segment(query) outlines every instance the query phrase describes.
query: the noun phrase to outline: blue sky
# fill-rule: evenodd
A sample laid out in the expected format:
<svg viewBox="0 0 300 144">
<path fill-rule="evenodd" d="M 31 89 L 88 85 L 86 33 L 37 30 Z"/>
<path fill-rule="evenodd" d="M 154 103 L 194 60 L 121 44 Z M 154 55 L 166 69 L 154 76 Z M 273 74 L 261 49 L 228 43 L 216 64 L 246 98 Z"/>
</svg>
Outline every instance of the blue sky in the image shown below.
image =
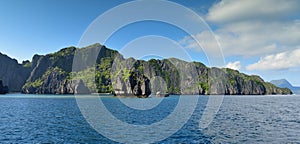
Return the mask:
<svg viewBox="0 0 300 144">
<path fill-rule="evenodd" d="M 175 2 L 193 10 L 203 18 L 210 26 L 222 46 L 227 66 L 241 71 L 248 74 L 256 74 L 261 76 L 266 80 L 286 78 L 295 85 L 300 85 L 299 68 L 300 50 L 300 2 L 296 0 L 279 0 L 275 2 L 271 0 L 259 1 L 261 0 L 245 0 L 241 1 L 227 0 L 218 0 L 214 1 L 200 0 L 173 0 Z M 120 1 L 88 0 L 90 1 L 78 0 L 63 0 L 59 1 L 45 0 L 29 0 L 25 1 L 21 0 L 0 0 L 0 52 L 18 60 L 20 62 L 23 60 L 31 59 L 34 54 L 45 54 L 57 51 L 62 48 L 73 45 L 77 46 L 81 37 L 90 24 L 99 16 L 108 10 L 123 3 L 128 2 L 124 0 Z M 208 65 L 208 62 L 202 49 L 194 46 L 194 41 L 183 31 L 171 25 L 164 23 L 147 21 L 129 25 L 119 30 L 104 44 L 114 49 L 120 50 L 132 40 L 143 36 L 154 35 L 166 37 L 185 46 L 185 50 L 189 53 L 193 60 L 200 61 Z M 198 39 L 205 39 L 206 35 L 205 31 L 192 35 Z M 208 39 L 207 44 L 211 43 Z"/>
</svg>

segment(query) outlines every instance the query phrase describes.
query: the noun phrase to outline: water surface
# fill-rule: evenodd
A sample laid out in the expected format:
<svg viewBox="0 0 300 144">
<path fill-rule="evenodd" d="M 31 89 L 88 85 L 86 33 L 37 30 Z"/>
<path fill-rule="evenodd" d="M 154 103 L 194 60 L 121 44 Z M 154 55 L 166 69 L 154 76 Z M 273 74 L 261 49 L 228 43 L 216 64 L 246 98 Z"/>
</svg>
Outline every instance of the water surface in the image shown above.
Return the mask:
<svg viewBox="0 0 300 144">
<path fill-rule="evenodd" d="M 157 143 L 295 143 L 300 142 L 300 96 L 226 96 L 214 120 L 209 127 L 203 130 L 199 130 L 199 121 L 208 99 L 208 96 L 199 96 L 197 107 L 189 121 L 177 132 L 168 138 Z M 107 138 L 106 138 L 93 129 L 86 121 L 82 115 L 77 105 L 76 100 L 73 95 L 33 95 L 9 94 L 0 96 L 0 139 L 1 143 L 117 143 Z M 175 108 L 179 100 L 179 96 L 173 96 L 163 99 L 159 105 L 149 110 L 140 110 L 131 108 L 122 103 L 119 99 L 106 96 L 102 96 L 101 99 L 109 111 L 117 118 L 129 124 L 142 125 L 148 125 L 160 121 L 169 115 Z M 140 100 L 147 101 L 151 101 L 146 99 L 137 99 L 131 98 L 138 106 Z M 130 137 L 123 137 L 127 139 L 130 141 Z M 186 104 L 187 108 L 190 105 Z M 96 98 L 92 96 L 89 98 Z M 142 141 L 137 143 L 144 143 Z"/>
</svg>

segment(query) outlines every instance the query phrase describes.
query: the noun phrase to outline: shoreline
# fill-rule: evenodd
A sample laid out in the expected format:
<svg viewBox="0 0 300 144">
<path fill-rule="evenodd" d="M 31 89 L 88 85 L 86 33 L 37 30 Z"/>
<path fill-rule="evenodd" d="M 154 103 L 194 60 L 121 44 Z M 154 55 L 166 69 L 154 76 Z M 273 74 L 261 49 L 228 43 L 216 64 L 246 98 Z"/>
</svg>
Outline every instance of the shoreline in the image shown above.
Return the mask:
<svg viewBox="0 0 300 144">
<path fill-rule="evenodd" d="M 1 94 L 0 96 L 9 95 L 19 94 L 20 95 L 37 95 L 35 96 L 41 95 L 58 96 L 92 96 L 109 96 L 119 98 L 147 98 L 164 97 L 168 97 L 166 96 L 158 96 L 154 95 L 146 97 L 144 96 L 138 97 L 140 96 L 128 95 L 118 95 L 116 96 L 112 94 L 108 93 L 100 93 L 82 94 L 27 94 L 19 92 L 10 92 L 12 93 Z M 280 94 L 268 95 L 254 95 L 256 94 L 250 95 L 252 94 L 248 95 L 229 95 L 223 94 L 225 95 L 219 94 L 208 95 L 192 94 L 171 94 L 168 96 L 219 96 L 232 97 L 249 96 L 253 97 L 254 96 L 258 97 L 261 96 L 296 96 L 300 95 L 300 94 L 290 94 L 284 95 Z"/>
</svg>

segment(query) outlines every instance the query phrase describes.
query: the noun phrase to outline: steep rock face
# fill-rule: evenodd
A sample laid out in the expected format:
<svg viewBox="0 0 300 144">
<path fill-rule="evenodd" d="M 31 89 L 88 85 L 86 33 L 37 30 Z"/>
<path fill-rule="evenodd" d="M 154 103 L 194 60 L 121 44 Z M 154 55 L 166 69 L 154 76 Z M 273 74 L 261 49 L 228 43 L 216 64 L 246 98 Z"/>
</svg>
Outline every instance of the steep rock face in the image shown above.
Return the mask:
<svg viewBox="0 0 300 144">
<path fill-rule="evenodd" d="M 115 60 L 111 62 L 111 74 L 112 75 L 107 78 L 112 80 L 113 92 L 115 95 L 126 96 L 127 96 L 148 97 L 151 93 L 151 89 L 150 80 L 143 72 L 143 68 L 140 61 L 137 64 L 136 62 L 133 58 L 125 59 L 122 57 L 116 57 L 116 59 Z"/>
<path fill-rule="evenodd" d="M 31 70 L 31 66 L 29 62 L 25 62 L 22 64 L 18 64 L 17 60 L 9 58 L 9 57 L 5 55 L 0 53 L 0 79 L 2 79 L 4 85 L 8 86 L 10 92 L 20 92 L 22 87 L 25 83 L 29 75 Z"/>
<path fill-rule="evenodd" d="M 68 75 L 65 71 L 56 67 L 57 68 L 52 69 L 52 68 L 47 71 L 41 78 L 31 83 L 26 83 L 22 89 L 22 93 L 42 94 L 86 94 L 90 93 L 89 89 L 83 84 L 82 80 L 76 80 L 72 81 L 71 79 L 67 79 Z"/>
<path fill-rule="evenodd" d="M 4 94 L 8 93 L 9 90 L 8 87 L 3 85 L 2 80 L 0 80 L 0 94 Z"/>
<path fill-rule="evenodd" d="M 72 71 L 72 64 L 73 58 L 76 48 L 74 47 L 68 47 L 70 48 L 65 48 L 56 53 L 45 55 L 46 56 L 40 55 L 34 55 L 34 56 L 32 60 L 32 70 L 25 84 L 22 88 L 22 93 L 28 93 L 49 94 L 63 94 L 74 93 L 74 89 L 71 88 L 72 82 L 66 80 L 66 75 L 67 77 L 68 73 Z M 62 71 L 66 73 L 61 73 Z"/>
<path fill-rule="evenodd" d="M 208 95 L 206 94 L 215 95 L 255 95 L 278 94 L 291 94 L 291 91 L 287 89 L 282 89 L 265 82 L 259 76 L 248 76 L 232 69 L 208 68 L 200 62 L 187 62 L 172 58 L 171 59 L 157 60 L 152 59 L 148 61 L 136 60 L 131 58 L 119 61 L 114 65 L 119 65 L 115 71 L 122 70 L 116 73 L 121 74 L 116 83 L 114 90 L 120 90 L 123 92 L 116 94 L 121 95 L 133 95 L 131 92 L 136 83 L 130 83 L 131 77 L 129 77 L 129 81 L 123 81 L 127 79 L 128 73 L 133 73 L 145 76 L 151 81 L 149 88 L 152 94 L 160 93 L 159 89 L 168 94 L 197 95 Z M 153 87 L 153 80 L 158 78 L 161 80 Z"/>
<path fill-rule="evenodd" d="M 33 58 L 32 62 L 32 66 L 33 68 L 27 81 L 31 82 L 36 80 L 42 76 L 49 68 L 53 68 L 57 67 L 63 70 L 63 71 L 70 72 L 72 71 L 72 67 L 73 59 L 76 48 L 74 47 L 68 47 L 70 48 L 65 48 L 56 53 L 50 54 L 44 56 L 40 55 L 35 55 Z"/>
<path fill-rule="evenodd" d="M 43 93 L 71 94 L 76 93 L 75 87 L 81 88 L 82 92 L 78 91 L 78 93 L 84 93 L 97 92 L 90 82 L 96 78 L 87 71 L 92 67 L 95 62 L 90 57 L 97 56 L 97 63 L 98 62 L 105 57 L 115 57 L 112 55 L 116 54 L 116 51 L 110 50 L 103 46 L 99 44 L 95 44 L 81 49 L 79 49 L 72 47 L 65 48 L 55 53 L 44 55 L 34 55 L 32 62 L 32 70 L 27 80 L 25 85 L 23 86 L 22 93 L 38 93 L 45 94 Z M 74 60 L 75 54 L 77 57 L 76 61 L 80 61 L 78 65 L 72 65 Z M 70 72 L 76 72 L 77 76 L 72 79 L 73 74 Z M 89 85 L 89 90 L 88 92 L 85 85 Z M 96 55 L 96 51 L 100 51 L 99 55 Z M 60 72 L 63 72 L 63 74 L 56 71 L 58 68 Z"/>
<path fill-rule="evenodd" d="M 223 69 L 223 72 L 225 76 L 225 79 L 222 79 L 226 81 L 225 90 L 226 88 L 225 94 L 234 95 L 263 95 L 268 93 L 264 85 L 264 82 L 260 77 L 256 76 L 249 76 L 238 72 L 238 71 L 230 69 Z"/>
<path fill-rule="evenodd" d="M 226 87 L 227 85 L 228 92 L 225 94 L 229 94 L 234 95 L 234 94 L 243 95 L 260 95 L 279 94 L 292 94 L 291 90 L 284 88 L 279 88 L 272 84 L 264 81 L 263 79 L 258 76 L 252 75 L 254 76 L 249 76 L 238 72 L 238 71 L 230 69 L 223 69 L 226 74 L 228 77 Z"/>
<path fill-rule="evenodd" d="M 151 89 L 150 80 L 146 77 L 144 75 L 140 75 L 136 73 L 131 73 L 128 79 L 123 79 L 119 77 L 117 78 L 116 79 L 114 86 L 114 93 L 115 95 L 126 96 L 131 96 L 144 97 L 148 97 L 151 93 Z"/>
<path fill-rule="evenodd" d="M 138 61 L 132 60 L 128 65 L 128 62 L 124 62 L 121 64 L 131 71 L 138 72 L 146 76 L 150 81 L 154 78 L 159 78 L 163 80 L 163 83 L 165 83 L 167 88 L 166 93 L 173 94 L 192 95 L 197 94 L 204 95 L 202 94 L 219 95 L 255 95 L 278 94 L 293 94 L 289 89 L 285 89 L 279 88 L 269 83 L 262 81 L 264 80 L 257 76 L 250 76 L 243 74 L 231 69 L 209 68 L 202 64 L 198 62 L 187 62 L 180 60 L 172 58 L 173 59 L 157 60 L 144 61 L 136 60 Z M 160 89 L 165 89 L 162 85 Z M 127 86 L 125 83 L 123 86 Z"/>
<path fill-rule="evenodd" d="M 88 92 L 95 93 L 114 93 L 118 95 L 145 97 L 155 93 L 192 95 L 196 94 L 205 95 L 209 94 L 214 95 L 222 94 L 229 95 L 254 95 L 277 94 L 291 94 L 290 89 L 281 89 L 269 83 L 264 82 L 259 76 L 249 76 L 230 69 L 210 68 L 199 62 L 188 62 L 173 58 L 161 60 L 152 59 L 148 61 L 138 60 L 131 58 L 126 59 L 116 51 L 108 49 L 100 44 L 96 44 L 80 49 L 73 47 L 66 48 L 55 53 L 43 56 L 36 55 L 33 59 L 32 64 L 32 71 L 26 83 L 23 88 L 23 93 L 57 93 L 61 94 L 72 93 L 76 93 L 76 86 L 84 93 Z M 74 61 L 79 64 L 72 67 L 73 59 L 76 52 L 78 58 Z M 96 66 L 94 60 L 96 59 Z M 100 51 L 98 56 L 98 51 Z"/>
</svg>

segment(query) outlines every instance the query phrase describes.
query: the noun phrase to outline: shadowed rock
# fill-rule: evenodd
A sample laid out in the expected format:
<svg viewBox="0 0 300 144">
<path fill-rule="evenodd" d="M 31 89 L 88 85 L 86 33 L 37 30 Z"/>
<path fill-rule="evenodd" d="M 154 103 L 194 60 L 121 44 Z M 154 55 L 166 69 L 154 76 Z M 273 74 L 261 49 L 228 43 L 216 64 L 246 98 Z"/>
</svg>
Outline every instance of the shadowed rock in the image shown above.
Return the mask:
<svg viewBox="0 0 300 144">
<path fill-rule="evenodd" d="M 8 90 L 8 86 L 3 86 L 2 80 L 0 80 L 0 94 L 4 94 L 8 93 L 9 89 Z"/>
</svg>

